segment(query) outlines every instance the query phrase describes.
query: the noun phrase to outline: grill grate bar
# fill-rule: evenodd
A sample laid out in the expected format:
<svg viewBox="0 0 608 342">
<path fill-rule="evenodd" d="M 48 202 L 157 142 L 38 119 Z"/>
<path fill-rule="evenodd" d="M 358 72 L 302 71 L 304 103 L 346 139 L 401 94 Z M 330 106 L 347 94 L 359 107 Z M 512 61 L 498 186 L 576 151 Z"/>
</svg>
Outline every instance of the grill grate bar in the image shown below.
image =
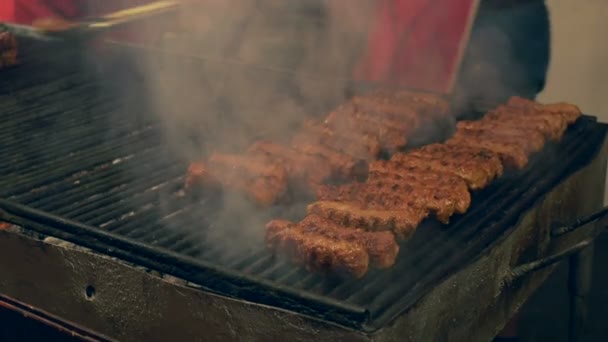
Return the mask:
<svg viewBox="0 0 608 342">
<path fill-rule="evenodd" d="M 15 100 L 20 99 L 36 100 L 41 99 L 50 95 L 61 95 L 63 91 L 68 90 L 75 84 L 84 84 L 85 82 L 90 86 L 95 86 L 91 82 L 87 82 L 81 73 L 76 71 L 73 71 L 59 77 L 51 80 L 44 76 L 36 82 L 21 82 L 17 79 L 28 80 L 32 80 L 28 77 L 10 78 L 10 75 L 3 74 L 3 79 L 11 81 L 0 84 L 0 100 L 1 98 L 0 108 L 6 109 L 5 106 L 13 104 Z M 16 113 L 21 109 L 17 108 Z M 52 98 L 47 99 L 52 101 Z"/>
<path fill-rule="evenodd" d="M 98 217 L 92 220 L 92 224 L 103 226 L 110 230 L 112 226 L 116 226 L 119 225 L 124 227 L 129 224 L 133 225 L 129 230 L 141 228 L 144 232 L 148 229 L 141 226 L 142 219 L 146 219 L 138 216 L 140 215 L 151 214 L 155 220 L 159 220 L 160 208 L 149 203 L 146 204 L 142 203 L 129 203 L 128 199 L 123 202 L 121 207 L 111 212 L 112 216 L 105 213 L 103 217 Z M 158 199 L 160 195 L 157 193 L 150 192 L 150 195 L 154 198 L 153 202 L 159 202 Z M 120 220 L 116 219 L 120 216 Z"/>
<path fill-rule="evenodd" d="M 47 168 L 56 163 L 58 158 L 64 158 L 69 157 L 73 153 L 78 152 L 78 150 L 90 148 L 102 143 L 98 137 L 92 136 L 83 139 L 79 139 L 78 143 L 79 149 L 75 148 L 71 143 L 82 134 L 95 134 L 95 129 L 84 130 L 77 135 L 65 134 L 60 141 L 55 141 L 47 145 L 47 148 L 51 149 L 49 153 L 43 153 L 39 150 L 34 150 L 24 153 L 17 151 L 5 158 L 11 162 L 0 169 L 1 174 L 13 173 L 25 169 L 34 162 L 37 164 L 38 168 Z M 49 136 L 42 136 L 38 135 L 32 137 L 27 143 L 33 146 L 45 144 L 45 141 L 49 141 Z M 114 135 L 128 134 L 127 128 L 124 128 L 125 131 L 117 130 Z M 64 127 L 54 127 L 52 131 L 62 131 Z M 14 144 L 7 144 L 7 148 L 11 148 L 11 145 L 18 145 L 16 141 Z M 92 123 L 97 123 L 93 117 Z"/>
<path fill-rule="evenodd" d="M 0 134 L 4 135 L 9 134 L 15 129 L 31 126 L 38 126 L 41 120 L 51 118 L 51 115 L 69 109 L 65 104 L 78 105 L 83 105 L 80 100 L 85 99 L 92 100 L 98 91 L 97 87 L 94 87 L 82 81 L 82 83 L 73 83 L 61 90 L 50 91 L 49 93 L 38 97 L 34 95 L 30 97 L 20 95 L 16 96 L 10 95 L 0 96 L 0 100 L 5 104 L 0 106 L 0 110 L 5 111 L 11 111 L 15 117 L 8 118 L 6 123 L 0 130 Z M 61 93 L 66 91 L 73 92 L 74 98 L 67 98 L 60 95 Z"/>
<path fill-rule="evenodd" d="M 182 251 L 182 253 L 191 257 L 198 258 L 199 258 L 202 252 L 203 252 L 202 248 L 204 247 L 197 245 L 193 245 L 193 246 L 185 248 Z"/>
<path fill-rule="evenodd" d="M 90 123 L 90 119 L 94 117 L 107 119 L 107 113 L 115 110 L 120 103 L 115 100 L 108 94 L 104 94 L 94 89 L 89 89 L 85 88 L 77 89 L 74 94 L 74 98 L 49 95 L 53 100 L 46 98 L 35 102 L 31 99 L 24 100 L 28 105 L 17 103 L 8 108 L 2 108 L 0 110 L 15 112 L 16 117 L 7 119 L 0 131 L 0 139 L 18 142 L 27 140 L 27 137 L 19 136 L 15 136 L 15 132 L 23 131 L 32 134 L 38 134 L 47 135 L 54 131 L 44 130 L 32 130 L 32 128 L 43 128 L 49 124 L 64 128 L 75 128 L 79 123 L 81 128 L 91 128 L 84 124 Z M 76 110 L 85 111 L 89 112 L 88 117 L 72 113 Z M 14 110 L 14 107 L 21 108 L 18 112 Z M 78 132 L 66 131 L 64 133 L 76 133 Z M 56 138 L 62 138 L 59 134 Z"/>
<path fill-rule="evenodd" d="M 2 70 L 2 82 L 0 82 L 0 94 L 11 93 L 16 94 L 20 94 L 35 87 L 40 87 L 55 82 L 72 77 L 76 75 L 80 77 L 90 76 L 91 73 L 80 68 L 75 68 L 72 62 L 75 59 L 70 59 L 67 55 L 57 49 L 52 53 L 58 53 L 64 55 L 56 59 L 49 59 L 48 46 L 39 51 L 28 51 L 22 45 L 20 49 L 24 58 L 21 64 L 15 67 Z M 64 67 L 63 63 L 54 63 L 57 61 L 68 61 L 69 67 Z M 31 58 L 36 55 L 42 55 L 46 57 L 41 59 Z"/>
<path fill-rule="evenodd" d="M 36 201 L 21 201 L 27 203 L 32 206 L 38 208 L 55 211 L 67 217 L 73 217 L 78 216 L 82 219 L 87 220 L 91 217 L 97 216 L 101 213 L 93 211 L 98 207 L 102 207 L 106 210 L 111 209 L 104 206 L 111 205 L 116 201 L 130 195 L 144 195 L 144 193 L 139 194 L 146 189 L 147 184 L 138 184 L 139 186 L 135 188 L 127 187 L 124 192 L 120 192 L 122 186 L 128 183 L 133 177 L 120 168 L 109 168 L 102 177 L 97 177 L 88 183 L 89 173 L 70 183 L 58 183 L 52 190 L 54 194 L 39 196 Z M 149 174 L 154 179 L 160 179 L 160 176 L 165 169 Z M 69 206 L 62 206 L 61 199 L 69 203 L 74 203 Z M 79 184 L 86 184 L 84 191 Z M 120 205 L 114 204 L 115 208 L 119 208 Z M 89 213 L 86 217 L 79 215 Z M 148 156 L 153 153 L 143 155 Z"/>
<path fill-rule="evenodd" d="M 0 141 L 3 145 L 7 149 L 19 146 L 28 143 L 33 145 L 39 141 L 43 142 L 47 141 L 58 147 L 66 148 L 65 144 L 73 138 L 77 137 L 81 137 L 85 130 L 91 131 L 94 127 L 84 127 L 82 133 L 73 129 L 83 125 L 85 123 L 80 119 L 76 120 L 72 119 L 68 116 L 63 120 L 64 124 L 59 125 L 57 124 L 50 126 L 48 131 L 42 132 L 36 132 L 32 133 L 30 128 L 26 127 L 22 130 L 13 130 L 0 137 Z M 86 123 L 103 123 L 106 118 L 105 115 L 99 115 L 95 116 L 91 116 Z M 63 113 L 65 114 L 75 114 L 81 111 L 85 107 L 83 106 L 80 108 L 73 108 Z M 62 135 L 55 140 L 51 140 L 52 135 L 66 130 L 66 135 Z M 13 155 L 24 155 L 19 151 L 15 151 Z M 71 123 L 65 126 L 65 122 Z M 38 121 L 44 121 L 44 118 Z M 94 137 L 88 137 L 89 140 Z M 37 152 L 35 151 L 26 151 L 29 152 Z"/>
<path fill-rule="evenodd" d="M 119 193 L 117 192 L 109 194 L 101 194 L 104 198 L 91 198 L 87 204 L 87 208 L 83 207 L 65 214 L 66 217 L 76 217 L 80 220 L 86 222 L 91 222 L 92 225 L 99 224 L 106 222 L 118 213 L 126 205 L 130 203 L 142 203 L 148 201 L 152 201 L 159 196 L 156 192 L 150 191 L 143 189 L 144 185 L 143 183 L 140 188 L 134 189 L 127 187 L 127 191 Z M 130 221 L 127 219 L 119 224 L 111 224 L 105 227 L 107 229 L 111 231 L 118 231 L 119 228 L 123 228 L 126 231 L 133 229 L 139 225 L 138 221 L 130 225 Z M 172 185 L 182 184 L 176 182 Z M 161 187 L 159 190 L 165 189 Z M 147 228 L 141 227 L 145 230 Z M 150 219 L 156 219 L 155 217 Z M 143 224 L 145 221 L 141 221 Z"/>
<path fill-rule="evenodd" d="M 152 215 L 148 215 L 138 220 L 134 220 L 110 226 L 107 228 L 110 230 L 120 234 L 129 235 L 145 236 L 150 229 L 152 229 L 151 226 L 165 227 L 164 222 L 162 222 L 162 218 Z"/>
<path fill-rule="evenodd" d="M 301 269 L 297 268 L 285 268 L 290 266 L 286 262 L 284 263 L 278 263 L 275 267 L 268 271 L 266 276 L 270 279 L 279 282 L 290 282 L 295 281 L 291 278 L 298 277 L 298 273 L 302 277 Z"/>
<path fill-rule="evenodd" d="M 82 177 L 75 177 L 72 182 L 55 182 L 44 187 L 42 191 L 28 194 L 19 198 L 20 201 L 36 208 L 51 211 L 57 210 L 60 215 L 65 215 L 75 208 L 83 211 L 92 209 L 82 204 L 91 200 L 91 197 L 98 196 L 116 187 L 106 182 L 114 177 L 121 177 L 121 169 L 110 170 L 103 178 L 98 179 L 91 183 L 87 184 L 87 188 L 83 193 L 79 193 L 81 182 L 85 184 L 87 174 Z M 73 205 L 66 207 L 62 205 L 62 201 L 74 203 Z M 101 193 L 96 193 L 97 189 Z M 84 201 L 80 200 L 84 197 Z"/>
<path fill-rule="evenodd" d="M 149 130 L 132 132 L 130 136 L 120 139 L 118 144 L 95 146 L 97 147 L 87 150 L 78 161 L 78 167 L 69 162 L 75 160 L 78 153 L 57 162 L 64 162 L 66 166 L 56 168 L 51 171 L 37 168 L 32 172 L 12 178 L 11 181 L 10 192 L 0 193 L 4 197 L 11 197 L 29 191 L 30 189 L 39 187 L 50 181 L 56 181 L 80 170 L 90 168 L 101 165 L 111 160 L 115 157 L 115 153 L 124 147 L 129 146 L 130 150 L 134 153 L 137 149 L 141 150 L 151 145 L 152 141 L 143 142 L 140 140 L 155 136 L 159 133 Z M 9 188 L 9 185 L 0 183 L 1 189 Z"/>
</svg>

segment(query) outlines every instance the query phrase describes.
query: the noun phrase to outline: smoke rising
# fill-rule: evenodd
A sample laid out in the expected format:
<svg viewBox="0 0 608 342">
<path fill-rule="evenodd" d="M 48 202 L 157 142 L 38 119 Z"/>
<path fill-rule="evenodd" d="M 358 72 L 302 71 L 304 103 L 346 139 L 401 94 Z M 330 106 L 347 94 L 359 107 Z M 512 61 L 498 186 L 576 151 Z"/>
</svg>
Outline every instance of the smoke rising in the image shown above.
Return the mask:
<svg viewBox="0 0 608 342">
<path fill-rule="evenodd" d="M 146 41 L 157 43 L 153 48 L 164 51 L 133 61 L 144 89 L 138 97 L 146 101 L 147 114 L 160 118 L 163 142 L 172 158 L 186 165 L 191 161 L 204 160 L 213 152 L 241 153 L 252 141 L 266 139 L 280 142 L 287 141 L 306 117 L 324 115 L 332 108 L 344 100 L 346 83 L 366 36 L 369 9 L 374 1 L 356 0 L 346 6 L 340 1 L 316 1 L 232 0 L 208 1 L 185 9 L 159 38 L 157 27 L 150 31 Z M 209 194 L 204 204 L 195 203 L 193 208 L 175 214 L 174 191 L 164 188 L 161 192 L 161 217 L 176 230 L 202 233 L 201 237 L 223 252 L 219 257 L 228 260 L 235 251 L 249 252 L 263 247 L 264 226 L 270 218 L 283 217 L 298 219 L 306 210 L 296 197 L 295 204 L 270 210 L 261 210 L 238 194 Z M 149 170 L 133 170 L 145 178 Z"/>
<path fill-rule="evenodd" d="M 149 37 L 163 53 L 152 54 L 137 63 L 145 89 L 142 95 L 150 110 L 148 114 L 159 116 L 163 141 L 173 158 L 185 164 L 191 161 L 204 160 L 213 152 L 242 152 L 251 142 L 262 138 L 281 142 L 288 140 L 305 117 L 323 115 L 344 100 L 350 74 L 367 38 L 371 10 L 376 0 L 350 0 L 346 7 L 343 0 L 289 1 L 267 0 L 207 0 L 184 10 L 162 35 Z M 226 252 L 237 250 L 248 251 L 262 246 L 263 226 L 271 217 L 283 217 L 296 219 L 305 213 L 300 204 L 268 211 L 262 210 L 235 194 L 214 195 L 211 199 L 213 210 L 203 207 L 189 211 L 194 218 L 174 222 L 175 229 L 200 231 L 206 225 L 205 238 Z M 466 58 L 474 62 L 464 70 L 468 75 L 459 86 L 465 99 L 512 93 L 499 67 L 511 69 L 511 75 L 522 73 L 509 57 L 511 42 L 505 32 L 484 28 L 476 34 L 481 37 L 468 50 Z M 175 211 L 171 205 L 173 193 L 169 191 L 162 200 L 164 217 Z M 502 63 L 483 63 L 500 59 Z M 490 51 L 497 56 L 481 55 Z"/>
</svg>

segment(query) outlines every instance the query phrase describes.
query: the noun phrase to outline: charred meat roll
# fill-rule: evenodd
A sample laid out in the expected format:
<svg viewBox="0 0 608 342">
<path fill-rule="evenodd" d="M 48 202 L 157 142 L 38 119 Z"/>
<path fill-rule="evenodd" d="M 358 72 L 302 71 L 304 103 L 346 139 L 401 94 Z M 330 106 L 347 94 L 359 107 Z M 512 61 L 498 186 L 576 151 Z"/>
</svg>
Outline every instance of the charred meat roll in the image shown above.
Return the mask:
<svg viewBox="0 0 608 342">
<path fill-rule="evenodd" d="M 266 243 L 271 249 L 290 254 L 293 261 L 304 266 L 310 271 L 326 273 L 347 274 L 359 279 L 367 273 L 369 265 L 369 255 L 365 247 L 361 244 L 346 240 L 339 240 L 326 235 L 307 232 L 305 226 L 298 225 L 286 220 L 273 220 L 266 225 Z"/>
<path fill-rule="evenodd" d="M 319 143 L 332 149 L 349 155 L 357 159 L 368 161 L 375 159 L 380 152 L 380 144 L 376 136 L 368 134 L 358 134 L 354 131 L 336 130 L 323 123 L 316 122 L 312 120 L 306 120 L 298 134 L 298 139 L 303 139 L 313 143 Z"/>
<path fill-rule="evenodd" d="M 503 124 L 499 121 L 461 121 L 457 123 L 457 129 L 464 132 L 468 131 L 481 136 L 485 136 L 492 135 L 498 138 L 511 139 L 528 153 L 538 152 L 544 147 L 546 140 L 543 134 L 536 130 L 524 127 L 516 128 Z"/>
<path fill-rule="evenodd" d="M 444 144 L 448 146 L 466 147 L 483 148 L 491 151 L 497 154 L 502 162 L 507 167 L 520 169 L 526 166 L 528 162 L 528 154 L 525 149 L 521 147 L 519 143 L 516 142 L 517 138 L 503 137 L 487 132 L 479 131 L 460 130 Z"/>
<path fill-rule="evenodd" d="M 261 156 L 268 159 L 270 162 L 279 163 L 283 165 L 291 181 L 314 187 L 324 182 L 330 178 L 332 173 L 331 165 L 324 159 L 318 156 L 303 154 L 287 146 L 265 141 L 258 141 L 251 145 L 247 152 L 248 155 Z"/>
<path fill-rule="evenodd" d="M 261 206 L 269 206 L 276 203 L 285 195 L 288 185 L 287 173 L 281 163 L 269 164 L 265 160 L 248 156 L 225 154 L 218 153 L 211 156 L 206 164 L 199 162 L 191 163 L 186 177 L 185 186 L 187 190 L 197 185 L 220 187 L 227 190 L 243 193 Z"/>
<path fill-rule="evenodd" d="M 558 115 L 543 113 L 545 114 L 528 115 L 523 111 L 517 108 L 505 107 L 500 107 L 484 115 L 483 121 L 497 121 L 504 125 L 507 125 L 514 128 L 519 128 L 523 127 L 532 128 L 543 134 L 548 140 L 559 141 L 565 133 L 567 126 L 566 119 Z"/>
<path fill-rule="evenodd" d="M 532 115 L 546 113 L 559 115 L 563 117 L 568 125 L 574 123 L 582 114 L 581 109 L 574 105 L 565 103 L 543 104 L 531 100 L 516 96 L 512 96 L 509 100 L 506 105 L 512 107 L 528 110 L 526 113 Z"/>
<path fill-rule="evenodd" d="M 400 182 L 393 182 L 389 180 L 375 180 L 362 183 L 355 183 L 339 186 L 324 185 L 318 188 L 317 193 L 318 200 L 323 201 L 352 202 L 364 207 L 381 207 L 390 210 L 397 210 L 415 208 L 427 210 L 435 214 L 439 221 L 443 223 L 449 223 L 449 218 L 455 213 L 465 213 L 470 204 L 470 195 L 468 191 L 463 199 L 460 192 L 447 188 L 427 187 Z"/>
<path fill-rule="evenodd" d="M 413 234 L 418 226 L 429 214 L 428 210 L 410 207 L 394 210 L 390 210 L 374 205 L 365 206 L 354 202 L 326 201 L 318 201 L 308 205 L 307 209 L 308 213 L 317 215 L 344 226 L 352 226 L 359 227 L 368 231 L 392 231 L 399 239 L 407 239 Z"/>
<path fill-rule="evenodd" d="M 446 152 L 444 153 L 436 153 L 432 154 L 420 153 L 413 154 L 407 153 L 397 153 L 391 158 L 391 162 L 396 163 L 399 167 L 412 168 L 423 171 L 431 171 L 449 173 L 458 176 L 464 180 L 470 189 L 475 190 L 484 188 L 497 175 L 493 172 L 489 172 L 480 167 L 478 161 L 474 159 L 460 159 L 453 157 L 451 153 Z"/>
<path fill-rule="evenodd" d="M 324 121 L 327 126 L 339 132 L 353 132 L 360 136 L 370 135 L 376 137 L 382 150 L 387 151 L 392 151 L 404 147 L 407 143 L 407 135 L 411 127 L 400 121 L 382 117 L 377 115 L 373 115 L 368 112 L 358 110 L 353 106 L 347 106 L 345 105 L 330 113 Z"/>
<path fill-rule="evenodd" d="M 371 264 L 376 267 L 381 268 L 386 268 L 390 267 L 394 264 L 399 251 L 399 247 L 392 232 L 370 232 L 354 227 L 346 227 L 316 215 L 308 215 L 302 221 L 297 224 L 302 227 L 304 231 L 311 234 L 318 234 L 333 239 L 343 241 L 348 241 L 364 247 L 369 255 Z"/>
</svg>

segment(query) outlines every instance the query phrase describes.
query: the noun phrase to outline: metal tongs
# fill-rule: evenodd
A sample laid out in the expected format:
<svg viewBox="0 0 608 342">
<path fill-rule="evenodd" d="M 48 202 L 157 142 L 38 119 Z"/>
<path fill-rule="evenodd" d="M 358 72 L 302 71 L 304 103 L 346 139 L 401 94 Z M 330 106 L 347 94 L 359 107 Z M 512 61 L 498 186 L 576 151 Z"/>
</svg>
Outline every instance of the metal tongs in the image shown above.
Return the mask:
<svg viewBox="0 0 608 342">
<path fill-rule="evenodd" d="M 583 238 L 569 247 L 557 253 L 539 260 L 537 260 L 515 267 L 507 276 L 505 283 L 511 283 L 530 273 L 553 265 L 561 261 L 565 258 L 580 252 L 592 244 L 595 238 L 606 231 L 608 228 L 608 206 L 585 218 L 578 220 L 571 225 L 557 225 L 551 232 L 552 239 L 564 236 L 576 231 L 587 231 Z"/>
<path fill-rule="evenodd" d="M 160 16 L 176 12 L 179 5 L 179 1 L 158 1 L 148 4 L 134 7 L 118 11 L 98 17 L 91 18 L 76 22 L 47 27 L 22 25 L 6 23 L 3 25 L 18 36 L 23 36 L 40 40 L 76 40 L 85 39 L 94 35 L 119 28 L 123 26 Z"/>
</svg>

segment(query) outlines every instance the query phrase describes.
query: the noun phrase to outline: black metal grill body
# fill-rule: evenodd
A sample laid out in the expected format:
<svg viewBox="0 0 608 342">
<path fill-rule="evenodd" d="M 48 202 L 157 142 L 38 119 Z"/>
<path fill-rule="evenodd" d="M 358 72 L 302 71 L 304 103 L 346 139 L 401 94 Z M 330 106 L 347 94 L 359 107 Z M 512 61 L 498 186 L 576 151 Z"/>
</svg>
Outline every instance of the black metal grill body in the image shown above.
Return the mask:
<svg viewBox="0 0 608 342">
<path fill-rule="evenodd" d="M 492 248 L 467 266 L 459 268 L 425 295 L 406 313 L 375 333 L 368 334 L 290 311 L 229 298 L 163 279 L 154 272 L 93 252 L 74 247 L 37 240 L 35 232 L 46 230 L 28 220 L 27 225 L 36 231 L 28 230 L 22 232 L 0 231 L 0 273 L 10 276 L 0 278 L 0 292 L 79 325 L 122 341 L 198 341 L 239 341 L 246 340 L 269 341 L 308 341 L 315 339 L 334 341 L 425 341 L 430 340 L 453 341 L 489 341 L 554 269 L 548 268 L 526 276 L 507 286 L 503 285 L 505 277 L 518 264 L 556 253 L 588 236 L 589 232 L 578 231 L 550 244 L 549 231 L 553 220 L 571 221 L 575 217 L 585 216 L 601 207 L 603 195 L 592 190 L 603 187 L 606 159 L 606 147 L 602 156 L 554 188 L 525 213 L 510 233 L 497 241 Z M 96 289 L 92 298 L 87 294 L 87 287 Z"/>
<path fill-rule="evenodd" d="M 0 218 L 43 233 L 61 238 L 109 255 L 199 284 L 204 290 L 224 296 L 279 308 L 365 332 L 375 332 L 391 323 L 452 274 L 487 254 L 500 240 L 514 230 L 523 214 L 552 189 L 578 170 L 588 165 L 597 157 L 605 137 L 605 127 L 585 116 L 569 130 L 564 140 L 535 157 L 529 167 L 520 173 L 507 175 L 484 190 L 473 195 L 473 205 L 467 214 L 453 219 L 449 227 L 428 221 L 402 248 L 397 264 L 389 270 L 372 272 L 362 280 L 331 279 L 307 272 L 281 260 L 275 260 L 260 242 L 246 251 L 228 250 L 208 237 L 209 229 L 235 229 L 231 227 L 206 227 L 217 207 L 216 197 L 208 196 L 195 200 L 180 193 L 187 161 L 176 158 L 163 139 L 160 123 L 130 98 L 117 98 L 111 84 L 99 83 L 95 74 L 87 73 L 76 67 L 65 68 L 66 61 L 58 58 L 62 68 L 45 66 L 34 62 L 2 73 L 0 81 L 0 135 L 2 159 L 0 170 Z M 265 214 L 266 218 L 283 213 L 287 209 L 278 207 Z"/>
</svg>

